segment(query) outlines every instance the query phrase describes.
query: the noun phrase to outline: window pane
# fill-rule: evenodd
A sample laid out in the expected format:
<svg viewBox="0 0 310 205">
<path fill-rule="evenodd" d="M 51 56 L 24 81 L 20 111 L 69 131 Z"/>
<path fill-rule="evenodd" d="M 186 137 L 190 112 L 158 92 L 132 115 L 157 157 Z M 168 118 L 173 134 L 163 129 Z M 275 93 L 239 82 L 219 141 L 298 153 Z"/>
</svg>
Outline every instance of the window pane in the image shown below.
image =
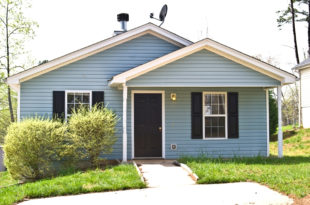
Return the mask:
<svg viewBox="0 0 310 205">
<path fill-rule="evenodd" d="M 89 93 L 83 93 L 83 103 L 89 103 Z"/>
<path fill-rule="evenodd" d="M 210 94 L 206 94 L 205 97 L 205 105 L 211 105 L 211 95 Z"/>
<path fill-rule="evenodd" d="M 67 107 L 67 114 L 72 114 L 72 112 L 74 108 L 74 104 L 68 104 Z"/>
<path fill-rule="evenodd" d="M 212 104 L 212 109 L 211 113 L 214 114 L 219 114 L 218 105 L 216 104 L 217 105 Z"/>
<path fill-rule="evenodd" d="M 219 119 L 219 124 L 217 125 L 221 126 L 225 126 L 225 117 L 218 117 Z"/>
<path fill-rule="evenodd" d="M 81 104 L 75 104 L 75 111 L 79 111 L 78 110 L 81 106 Z"/>
<path fill-rule="evenodd" d="M 213 126 L 218 126 L 218 117 L 212 117 L 211 120 L 212 118 L 211 122 L 212 120 L 212 126 L 215 127 Z"/>
<path fill-rule="evenodd" d="M 210 137 L 208 138 L 212 137 L 211 132 L 211 128 L 210 127 L 206 127 L 205 130 L 205 137 L 207 138 Z"/>
<path fill-rule="evenodd" d="M 207 115 L 211 115 L 211 106 L 209 105 L 207 106 L 205 106 L 205 114 Z"/>
<path fill-rule="evenodd" d="M 225 95 L 224 94 L 220 94 L 219 97 L 219 104 L 225 104 Z"/>
<path fill-rule="evenodd" d="M 212 126 L 211 122 L 211 118 L 210 117 L 206 117 L 205 120 L 205 126 L 208 127 Z"/>
<path fill-rule="evenodd" d="M 219 127 L 219 137 L 225 137 L 225 127 Z"/>
<path fill-rule="evenodd" d="M 223 104 L 219 104 L 219 114 L 225 114 L 225 105 Z"/>
<path fill-rule="evenodd" d="M 82 95 L 84 95 L 80 93 L 76 93 L 75 96 L 75 103 L 82 103 Z"/>
<path fill-rule="evenodd" d="M 211 128 L 212 132 L 212 137 L 218 137 L 218 127 L 213 127 Z"/>
<path fill-rule="evenodd" d="M 74 103 L 74 94 L 72 93 L 68 93 L 67 98 L 67 102 L 70 103 Z"/>
<path fill-rule="evenodd" d="M 212 104 L 218 104 L 219 102 L 219 95 L 215 94 L 212 94 Z"/>
<path fill-rule="evenodd" d="M 205 117 L 205 138 L 225 138 L 225 117 Z"/>
</svg>

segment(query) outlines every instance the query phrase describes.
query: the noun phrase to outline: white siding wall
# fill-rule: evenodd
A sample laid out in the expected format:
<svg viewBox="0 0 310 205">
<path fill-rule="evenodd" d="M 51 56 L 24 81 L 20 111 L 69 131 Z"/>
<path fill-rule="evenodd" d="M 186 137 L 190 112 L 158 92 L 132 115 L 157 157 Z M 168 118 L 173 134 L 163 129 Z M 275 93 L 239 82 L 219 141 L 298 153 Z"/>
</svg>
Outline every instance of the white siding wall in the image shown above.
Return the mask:
<svg viewBox="0 0 310 205">
<path fill-rule="evenodd" d="M 304 128 L 310 128 L 310 68 L 306 68 L 308 69 L 301 70 L 301 101 L 302 111 L 303 117 L 302 115 L 303 120 L 303 124 Z"/>
</svg>

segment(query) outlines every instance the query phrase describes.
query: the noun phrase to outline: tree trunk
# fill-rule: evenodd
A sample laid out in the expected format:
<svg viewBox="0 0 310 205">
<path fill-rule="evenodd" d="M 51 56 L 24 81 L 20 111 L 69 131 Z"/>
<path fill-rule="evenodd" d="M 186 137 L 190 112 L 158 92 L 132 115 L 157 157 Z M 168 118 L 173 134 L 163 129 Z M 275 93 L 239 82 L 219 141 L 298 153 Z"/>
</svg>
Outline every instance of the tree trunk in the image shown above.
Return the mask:
<svg viewBox="0 0 310 205">
<path fill-rule="evenodd" d="M 15 120 L 13 109 L 11 98 L 11 91 L 9 86 L 8 89 L 8 99 L 10 113 L 11 121 L 12 122 L 16 121 Z"/>
<path fill-rule="evenodd" d="M 9 13 L 9 3 L 7 0 L 6 15 L 6 26 L 5 24 L 6 30 L 6 50 L 7 68 L 7 77 L 10 77 L 10 58 L 9 35 L 9 29 L 8 31 L 9 25 L 9 21 L 8 23 L 9 17 L 8 19 Z M 10 115 L 11 118 L 11 122 L 13 122 L 15 121 L 13 109 L 11 97 L 11 91 L 9 86 L 8 89 L 8 100 Z"/>
<path fill-rule="evenodd" d="M 291 11 L 292 17 L 292 26 L 293 34 L 294 42 L 295 54 L 297 63 L 298 65 L 300 61 L 299 60 L 298 48 L 297 43 L 296 31 L 295 22 L 295 12 L 293 2 L 295 0 L 290 0 Z"/>
</svg>

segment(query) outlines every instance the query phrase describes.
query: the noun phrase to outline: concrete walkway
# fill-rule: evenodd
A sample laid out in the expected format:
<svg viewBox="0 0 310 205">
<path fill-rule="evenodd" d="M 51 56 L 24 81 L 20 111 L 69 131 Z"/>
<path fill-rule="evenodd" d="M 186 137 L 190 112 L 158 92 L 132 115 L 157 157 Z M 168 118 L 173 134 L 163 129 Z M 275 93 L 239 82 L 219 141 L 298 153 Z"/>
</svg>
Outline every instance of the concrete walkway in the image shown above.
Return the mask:
<svg viewBox="0 0 310 205">
<path fill-rule="evenodd" d="M 243 183 L 217 184 L 207 185 L 191 185 L 175 187 L 157 188 L 151 188 L 138 190 L 118 191 L 114 192 L 96 193 L 87 194 L 72 196 L 66 196 L 42 199 L 36 199 L 20 203 L 23 205 L 66 205 L 70 204 L 79 205 L 84 205 L 86 204 L 91 205 L 114 204 L 129 204 L 142 205 L 149 204 L 154 205 L 163 204 L 182 204 L 190 205 L 197 204 L 232 205 L 250 204 L 261 205 L 282 205 L 291 204 L 294 202 L 286 196 L 284 196 L 266 187 L 256 183 L 245 182 Z"/>
<path fill-rule="evenodd" d="M 142 171 L 143 177 L 145 178 L 149 188 L 145 189 L 109 192 L 87 194 L 72 196 L 65 196 L 41 199 L 36 199 L 20 203 L 23 205 L 55 205 L 68 205 L 66 204 L 82 205 L 86 204 L 90 205 L 113 204 L 129 204 L 142 205 L 149 204 L 153 205 L 164 204 L 182 204 L 186 205 L 199 204 L 232 205 L 250 204 L 261 205 L 289 205 L 293 203 L 292 199 L 257 183 L 247 182 L 223 184 L 197 185 L 188 174 L 187 172 L 180 167 L 172 165 L 172 161 L 136 161 Z"/>
<path fill-rule="evenodd" d="M 182 167 L 173 165 L 173 161 L 171 160 L 135 160 L 135 161 L 139 167 L 148 187 L 152 188 L 156 188 L 173 187 L 178 186 L 176 187 L 187 185 L 191 185 L 195 184 L 195 182 Z"/>
</svg>

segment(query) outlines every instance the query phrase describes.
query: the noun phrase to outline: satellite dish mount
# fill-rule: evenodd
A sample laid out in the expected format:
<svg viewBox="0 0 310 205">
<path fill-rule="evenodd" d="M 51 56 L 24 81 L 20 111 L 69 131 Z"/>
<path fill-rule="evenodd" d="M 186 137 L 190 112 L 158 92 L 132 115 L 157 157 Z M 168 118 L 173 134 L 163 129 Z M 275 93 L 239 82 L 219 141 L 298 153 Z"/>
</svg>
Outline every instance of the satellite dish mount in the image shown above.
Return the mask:
<svg viewBox="0 0 310 205">
<path fill-rule="evenodd" d="M 166 4 L 162 7 L 162 8 L 159 15 L 159 18 L 155 18 L 154 15 L 154 13 L 151 13 L 150 16 L 151 19 L 155 19 L 162 22 L 161 23 L 159 26 L 160 27 L 164 22 L 167 14 L 168 8 Z"/>
</svg>

